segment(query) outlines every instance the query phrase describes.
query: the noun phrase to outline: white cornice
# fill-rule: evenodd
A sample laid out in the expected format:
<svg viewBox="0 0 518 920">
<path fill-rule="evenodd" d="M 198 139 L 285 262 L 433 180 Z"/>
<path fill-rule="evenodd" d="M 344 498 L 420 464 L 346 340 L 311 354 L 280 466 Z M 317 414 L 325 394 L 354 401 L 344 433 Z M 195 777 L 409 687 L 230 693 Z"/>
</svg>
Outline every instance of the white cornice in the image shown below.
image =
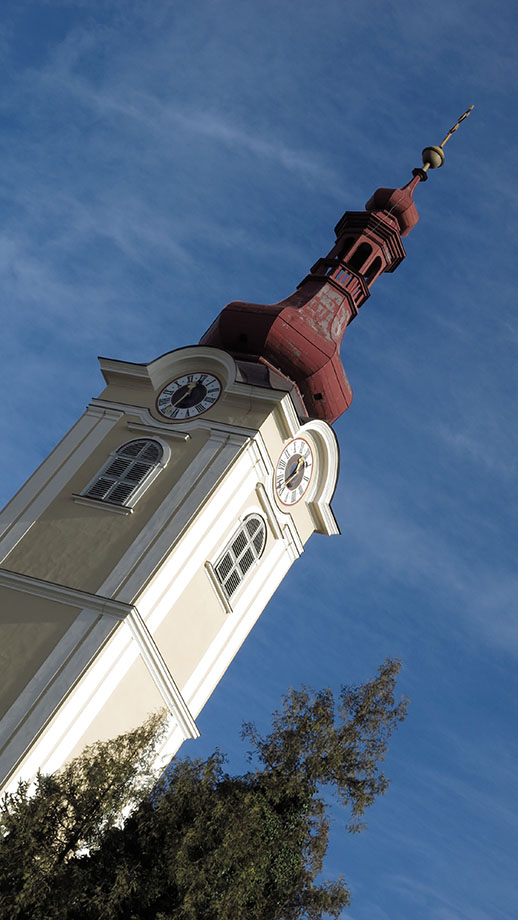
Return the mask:
<svg viewBox="0 0 518 920">
<path fill-rule="evenodd" d="M 126 424 L 128 429 L 155 436 L 160 432 L 173 439 L 184 441 L 189 441 L 191 438 L 191 434 L 177 429 L 170 429 L 172 428 L 158 423 L 155 425 L 147 424 L 140 422 L 132 422 L 127 420 Z"/>
<path fill-rule="evenodd" d="M 99 357 L 100 368 L 108 384 L 112 383 L 119 384 L 127 380 L 138 384 L 144 382 L 149 383 L 155 389 L 161 386 L 167 376 L 178 371 L 178 367 L 188 362 L 219 365 L 219 374 L 224 378 L 224 388 L 227 392 L 238 395 L 249 394 L 251 390 L 259 398 L 271 402 L 279 402 L 290 390 L 267 387 L 236 380 L 237 369 L 235 360 L 225 351 L 212 346 L 197 345 L 183 347 L 166 353 L 148 363 L 134 363 L 111 358 Z M 297 425 L 301 422 L 297 416 Z"/>
<path fill-rule="evenodd" d="M 121 414 L 137 416 L 141 422 L 127 421 L 128 428 L 145 431 L 149 433 L 160 432 L 170 437 L 188 440 L 192 431 L 198 429 L 231 433 L 239 436 L 256 437 L 257 429 L 228 423 L 205 416 L 183 421 L 181 429 L 177 427 L 175 422 L 165 422 L 157 420 L 147 407 L 98 398 L 94 398 L 87 409 L 87 413 L 99 414 L 100 409 L 106 413 L 110 411 L 118 413 L 115 417 L 119 419 Z M 290 395 L 281 391 L 265 391 L 275 393 L 275 398 L 270 399 L 275 405 L 274 410 L 277 414 L 283 434 L 286 438 L 295 437 L 300 428 L 300 421 L 294 408 Z M 251 389 L 256 389 L 247 384 L 235 384 L 245 388 L 248 396 Z"/>
<path fill-rule="evenodd" d="M 165 354 L 146 364 L 136 364 L 103 357 L 99 358 L 101 370 L 108 384 L 112 383 L 119 384 L 125 381 L 142 385 L 146 383 L 154 389 L 158 389 L 168 377 L 180 372 L 183 365 L 196 363 L 201 364 L 208 368 L 213 367 L 217 369 L 218 376 L 222 377 L 225 387 L 234 382 L 236 374 L 236 366 L 234 361 L 228 353 L 214 347 L 197 345 L 180 348 Z"/>
<path fill-rule="evenodd" d="M 86 407 L 86 412 L 90 415 L 100 418 L 107 418 L 116 421 L 123 415 L 123 409 L 114 409 L 100 405 L 95 405 L 91 403 Z"/>
<path fill-rule="evenodd" d="M 315 528 L 317 532 L 327 535 L 340 535 L 340 530 L 338 524 L 330 506 L 320 502 L 307 504 L 315 523 Z"/>
<path fill-rule="evenodd" d="M 118 505 L 109 502 L 91 498 L 86 496 L 73 493 L 71 497 L 75 503 L 88 506 L 99 510 L 108 511 L 120 514 L 127 515 L 133 513 L 133 508 L 128 506 Z"/>
<path fill-rule="evenodd" d="M 117 359 L 107 358 L 100 356 L 98 358 L 101 370 L 108 383 L 108 377 L 117 376 L 133 377 L 137 379 L 149 379 L 148 365 L 122 361 Z"/>
<path fill-rule="evenodd" d="M 127 422 L 129 428 L 137 430 L 147 429 L 147 433 L 161 433 L 165 436 L 175 438 L 179 437 L 183 440 L 188 440 L 191 436 L 192 431 L 201 429 L 209 431 L 212 435 L 216 436 L 218 432 L 230 437 L 235 436 L 235 443 L 243 444 L 248 437 L 255 437 L 257 429 L 238 426 L 219 421 L 211 420 L 205 417 L 182 422 L 182 429 L 175 428 L 175 423 L 169 424 L 156 420 L 147 407 L 127 404 L 95 398 L 90 404 L 94 409 L 97 407 L 114 409 L 119 411 L 123 414 L 136 416 L 140 419 L 140 423 L 131 421 Z"/>
<path fill-rule="evenodd" d="M 81 610 L 86 608 L 102 615 L 107 614 L 121 620 L 126 617 L 131 608 L 129 604 L 69 587 L 39 579 L 34 577 L 0 568 L 0 586 L 21 591 L 27 594 L 44 598 L 53 602 L 71 606 Z"/>
</svg>

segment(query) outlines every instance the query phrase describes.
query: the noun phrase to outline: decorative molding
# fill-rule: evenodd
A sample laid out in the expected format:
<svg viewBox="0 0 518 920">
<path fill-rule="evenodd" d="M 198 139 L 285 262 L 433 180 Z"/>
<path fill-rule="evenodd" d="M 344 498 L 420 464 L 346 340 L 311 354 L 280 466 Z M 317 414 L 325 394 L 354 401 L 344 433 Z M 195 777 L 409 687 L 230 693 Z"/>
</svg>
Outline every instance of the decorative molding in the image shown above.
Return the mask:
<svg viewBox="0 0 518 920">
<path fill-rule="evenodd" d="M 330 503 L 336 487 L 339 468 L 339 446 L 335 432 L 327 422 L 320 420 L 312 420 L 301 427 L 299 434 L 309 433 L 320 448 L 318 455 L 320 461 L 318 475 L 310 486 L 307 498 L 308 507 L 312 513 L 318 532 L 328 535 L 335 535 L 341 533 L 331 508 Z"/>
<path fill-rule="evenodd" d="M 227 393 L 240 397 L 247 396 L 256 398 L 272 404 L 280 404 L 287 395 L 293 407 L 292 390 L 272 387 L 263 387 L 259 385 L 237 380 L 226 388 Z M 297 426 L 300 425 L 300 419 L 294 407 L 294 410 L 297 420 Z M 295 385 L 293 385 L 293 390 L 295 390 Z"/>
<path fill-rule="evenodd" d="M 206 561 L 204 567 L 212 586 L 226 614 L 232 613 L 232 607 L 216 575 L 212 564 L 208 561 Z"/>
<path fill-rule="evenodd" d="M 126 424 L 127 428 L 145 434 L 150 434 L 154 436 L 159 432 L 169 438 L 180 440 L 185 442 L 191 440 L 191 434 L 163 424 L 163 425 L 158 422 L 153 425 L 140 422 L 135 422 L 127 421 Z"/>
<path fill-rule="evenodd" d="M 80 609 L 87 609 L 101 615 L 111 615 L 122 621 L 133 608 L 129 604 L 116 600 L 87 592 L 27 575 L 0 568 L 0 586 L 11 589 L 21 591 L 27 594 L 43 598 L 53 602 L 70 606 Z"/>
<path fill-rule="evenodd" d="M 165 436 L 180 434 L 185 438 L 194 430 L 209 430 L 215 437 L 218 432 L 221 436 L 228 436 L 243 440 L 256 435 L 257 429 L 234 425 L 209 418 L 205 415 L 189 420 L 181 420 L 182 429 L 178 430 L 174 421 L 169 423 L 155 419 L 148 407 L 132 405 L 113 401 L 94 398 L 91 405 L 119 410 L 122 414 L 136 416 L 140 419 L 140 423 L 150 429 L 149 433 L 161 432 Z M 128 421 L 128 428 L 135 428 L 139 423 Z M 189 432 L 184 429 L 189 428 Z"/>
<path fill-rule="evenodd" d="M 273 473 L 273 466 L 265 446 L 263 438 L 259 431 L 258 431 L 255 438 L 251 439 L 249 447 L 250 452 L 254 459 L 254 463 L 258 469 L 261 476 L 265 477 Z"/>
<path fill-rule="evenodd" d="M 128 362 L 110 358 L 99 356 L 98 359 L 101 371 L 107 382 L 110 383 L 110 378 L 123 376 L 128 377 L 133 377 L 139 379 L 149 380 L 148 364 Z"/>
<path fill-rule="evenodd" d="M 256 493 L 258 501 L 263 512 L 264 513 L 273 536 L 277 539 L 283 539 L 283 534 L 281 526 L 277 520 L 276 513 L 276 506 L 274 506 L 263 484 L 259 482 L 256 486 Z"/>
<path fill-rule="evenodd" d="M 169 711 L 174 717 L 185 738 L 198 738 L 200 733 L 180 691 L 173 678 L 170 671 L 153 638 L 139 612 L 135 606 L 131 606 L 127 619 L 127 623 L 138 646 L 141 655 L 155 684 L 166 704 Z"/>
<path fill-rule="evenodd" d="M 299 558 L 304 551 L 304 545 L 301 540 L 295 527 L 291 521 L 283 526 L 283 539 L 290 555 L 292 562 Z"/>
<path fill-rule="evenodd" d="M 96 418 L 105 418 L 113 420 L 114 422 L 118 421 L 122 414 L 120 410 L 112 409 L 94 405 L 91 402 L 86 408 L 85 413 Z"/>
<path fill-rule="evenodd" d="M 285 393 L 284 398 L 279 402 L 279 407 L 281 415 L 288 438 L 292 438 L 296 436 L 300 428 L 300 420 L 295 409 L 293 402 L 289 393 Z"/>
<path fill-rule="evenodd" d="M 208 369 L 214 366 L 218 368 L 219 375 L 223 377 L 224 389 L 234 382 L 236 374 L 236 366 L 232 357 L 225 351 L 209 346 L 196 345 L 183 347 L 166 353 L 147 364 L 135 364 L 102 357 L 99 360 L 101 370 L 108 384 L 112 383 L 119 384 L 123 378 L 133 380 L 138 384 L 149 382 L 156 391 L 169 379 L 181 372 L 182 365 L 199 363 Z"/>
<path fill-rule="evenodd" d="M 332 510 L 329 505 L 320 502 L 308 505 L 310 511 L 314 522 L 316 531 L 326 535 L 339 535 L 341 532 Z"/>
<path fill-rule="evenodd" d="M 75 503 L 95 508 L 99 510 L 103 510 L 125 515 L 132 514 L 134 509 L 130 506 L 118 505 L 110 502 L 92 498 L 85 495 L 81 495 L 74 493 L 71 497 Z"/>
<path fill-rule="evenodd" d="M 157 391 L 171 376 L 181 372 L 182 365 L 197 363 L 209 369 L 216 369 L 221 377 L 224 391 L 235 396 L 252 395 L 268 403 L 282 403 L 287 395 L 292 410 L 283 408 L 284 424 L 287 436 L 292 436 L 294 430 L 301 424 L 289 390 L 262 387 L 236 380 L 237 367 L 233 358 L 226 352 L 213 346 L 197 345 L 177 349 L 167 353 L 147 364 L 126 362 L 103 357 L 99 358 L 101 370 L 108 384 L 123 385 L 125 380 L 134 382 L 137 386 L 148 383 Z M 296 384 L 292 388 L 296 392 Z"/>
</svg>

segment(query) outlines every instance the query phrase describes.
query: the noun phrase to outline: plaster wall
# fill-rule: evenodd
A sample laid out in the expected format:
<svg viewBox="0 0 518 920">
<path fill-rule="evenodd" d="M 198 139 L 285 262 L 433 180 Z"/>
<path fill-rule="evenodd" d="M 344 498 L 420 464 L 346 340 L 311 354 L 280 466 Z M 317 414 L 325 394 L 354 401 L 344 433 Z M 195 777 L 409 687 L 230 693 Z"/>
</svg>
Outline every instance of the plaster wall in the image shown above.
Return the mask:
<svg viewBox="0 0 518 920">
<path fill-rule="evenodd" d="M 2 718 L 76 619 L 78 613 L 77 608 L 61 604 L 57 605 L 48 599 L 25 594 L 16 590 L 0 587 L 0 667 L 1 671 L 0 692 L 0 719 Z"/>
<path fill-rule="evenodd" d="M 67 755 L 67 761 L 80 754 L 85 747 L 98 741 L 106 741 L 140 726 L 152 712 L 162 711 L 166 706 L 141 657 L 136 657 L 128 671 L 114 688 L 103 706 L 91 722 L 85 728 L 80 737 Z"/>
<path fill-rule="evenodd" d="M 169 613 L 155 632 L 154 637 L 175 680 L 180 688 L 184 686 L 197 664 L 217 635 L 224 623 L 227 615 L 220 603 L 204 567 L 196 571 L 185 590 L 172 606 Z"/>
</svg>

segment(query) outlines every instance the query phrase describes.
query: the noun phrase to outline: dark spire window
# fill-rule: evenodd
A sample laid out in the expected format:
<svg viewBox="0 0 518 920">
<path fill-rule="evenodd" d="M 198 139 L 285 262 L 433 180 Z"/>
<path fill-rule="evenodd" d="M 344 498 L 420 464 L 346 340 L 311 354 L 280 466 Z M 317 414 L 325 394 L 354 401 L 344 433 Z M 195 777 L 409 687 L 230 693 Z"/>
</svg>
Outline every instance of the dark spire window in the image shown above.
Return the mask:
<svg viewBox="0 0 518 920">
<path fill-rule="evenodd" d="M 353 252 L 351 256 L 347 258 L 346 263 L 352 270 L 361 273 L 364 264 L 372 253 L 372 248 L 369 244 L 364 242 L 359 245 L 357 249 Z"/>
<path fill-rule="evenodd" d="M 137 439 L 126 443 L 120 447 L 114 452 L 97 477 L 82 494 L 87 497 L 112 504 L 125 506 L 131 503 L 131 499 L 136 497 L 136 493 L 161 462 L 164 450 L 158 441 L 145 439 Z"/>
<path fill-rule="evenodd" d="M 368 267 L 366 271 L 364 276 L 367 283 L 370 283 L 373 279 L 379 272 L 382 266 L 381 258 L 378 255 L 371 263 Z"/>
</svg>

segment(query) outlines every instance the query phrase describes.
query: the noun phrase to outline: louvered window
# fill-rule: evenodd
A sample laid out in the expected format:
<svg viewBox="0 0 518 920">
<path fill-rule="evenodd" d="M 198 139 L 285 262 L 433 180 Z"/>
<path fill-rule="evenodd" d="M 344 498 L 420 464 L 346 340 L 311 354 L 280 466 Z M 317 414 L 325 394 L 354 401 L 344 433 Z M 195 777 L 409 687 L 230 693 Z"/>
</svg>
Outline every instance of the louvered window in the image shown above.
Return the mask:
<svg viewBox="0 0 518 920">
<path fill-rule="evenodd" d="M 250 515 L 244 521 L 238 530 L 232 537 L 224 552 L 215 566 L 215 572 L 218 580 L 228 598 L 233 594 L 248 572 L 259 559 L 263 552 L 266 540 L 266 529 L 264 521 L 258 515 Z"/>
<path fill-rule="evenodd" d="M 162 446 L 156 441 L 144 439 L 136 439 L 125 444 L 116 450 L 96 479 L 83 494 L 87 497 L 122 506 L 127 505 L 138 488 L 161 461 L 163 454 Z"/>
</svg>

